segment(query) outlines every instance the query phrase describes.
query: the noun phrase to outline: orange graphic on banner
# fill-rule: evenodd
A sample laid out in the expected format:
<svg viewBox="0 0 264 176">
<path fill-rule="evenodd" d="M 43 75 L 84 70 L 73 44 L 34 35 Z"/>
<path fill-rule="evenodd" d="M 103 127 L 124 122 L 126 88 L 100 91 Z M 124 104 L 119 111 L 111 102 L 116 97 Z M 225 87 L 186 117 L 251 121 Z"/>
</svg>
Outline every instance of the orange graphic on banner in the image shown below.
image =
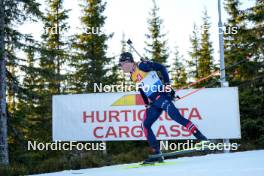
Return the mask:
<svg viewBox="0 0 264 176">
<path fill-rule="evenodd" d="M 120 98 L 114 102 L 111 106 L 124 106 L 139 105 L 144 105 L 144 102 L 140 94 L 132 94 L 128 95 L 125 95 Z"/>
</svg>

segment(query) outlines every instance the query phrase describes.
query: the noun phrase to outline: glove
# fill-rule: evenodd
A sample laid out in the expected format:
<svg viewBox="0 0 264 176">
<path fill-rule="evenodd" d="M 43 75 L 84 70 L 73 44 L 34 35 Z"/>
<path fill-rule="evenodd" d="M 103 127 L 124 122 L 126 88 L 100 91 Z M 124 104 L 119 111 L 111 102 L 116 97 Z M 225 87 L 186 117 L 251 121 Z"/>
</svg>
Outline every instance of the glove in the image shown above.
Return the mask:
<svg viewBox="0 0 264 176">
<path fill-rule="evenodd" d="M 170 84 L 166 84 L 166 87 L 169 87 L 165 89 L 170 93 L 169 94 L 172 99 L 173 100 L 177 99 L 175 98 L 179 99 L 181 98 L 177 95 L 176 94 L 176 93 Z M 168 91 L 168 90 L 169 90 L 170 91 Z"/>
<path fill-rule="evenodd" d="M 147 109 L 151 107 L 153 103 L 151 102 L 147 104 L 145 104 L 145 108 Z"/>
</svg>

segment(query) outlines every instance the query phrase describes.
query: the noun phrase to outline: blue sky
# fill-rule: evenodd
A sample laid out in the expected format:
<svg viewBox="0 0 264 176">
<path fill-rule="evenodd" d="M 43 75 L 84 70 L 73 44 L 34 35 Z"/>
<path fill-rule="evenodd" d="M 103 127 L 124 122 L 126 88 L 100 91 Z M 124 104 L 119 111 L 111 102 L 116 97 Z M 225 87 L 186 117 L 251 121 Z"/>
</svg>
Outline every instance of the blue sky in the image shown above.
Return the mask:
<svg viewBox="0 0 264 176">
<path fill-rule="evenodd" d="M 193 29 L 193 25 L 195 22 L 198 26 L 202 25 L 202 13 L 205 8 L 207 9 L 211 24 L 210 32 L 214 50 L 214 57 L 217 63 L 219 58 L 218 50 L 219 52 L 218 39 L 218 21 L 217 0 L 155 0 L 159 8 L 160 8 L 159 15 L 163 21 L 162 33 L 167 33 L 166 38 L 168 41 L 168 46 L 170 49 L 170 63 L 173 56 L 175 46 L 177 45 L 180 52 L 187 60 L 189 57 L 188 52 L 191 48 L 189 38 Z M 140 53 L 143 53 L 146 39 L 145 34 L 148 34 L 147 26 L 148 28 L 147 19 L 148 19 L 150 10 L 153 6 L 152 0 L 112 0 L 107 2 L 106 9 L 104 13 L 107 18 L 105 22 L 105 28 L 100 30 L 107 32 L 107 34 L 114 33 L 114 36 L 107 42 L 108 46 L 108 50 L 107 52 L 108 56 L 120 55 L 122 34 L 124 33 L 127 38 L 131 38 L 134 44 Z M 78 5 L 83 3 L 83 0 L 64 0 L 64 7 L 71 10 L 69 14 L 69 24 L 71 28 L 65 35 L 71 35 L 78 32 L 82 26 L 79 19 L 81 15 L 81 7 Z M 31 23 L 29 22 L 24 25 L 19 27 L 20 30 L 25 33 L 32 33 L 35 38 L 39 39 L 41 35 L 44 31 L 42 23 Z M 244 0 L 240 7 L 245 8 L 252 6 L 255 0 Z M 228 17 L 223 7 L 223 0 L 222 1 L 222 19 L 224 23 Z M 46 8 L 44 0 L 38 1 L 43 4 L 42 9 Z"/>
</svg>

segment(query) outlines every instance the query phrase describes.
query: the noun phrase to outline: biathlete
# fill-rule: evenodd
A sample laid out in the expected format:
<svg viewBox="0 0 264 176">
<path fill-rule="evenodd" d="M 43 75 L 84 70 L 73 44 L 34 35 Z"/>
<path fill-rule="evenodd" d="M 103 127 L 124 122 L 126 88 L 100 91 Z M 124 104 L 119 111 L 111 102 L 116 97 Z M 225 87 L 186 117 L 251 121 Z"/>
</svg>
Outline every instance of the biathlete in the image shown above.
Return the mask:
<svg viewBox="0 0 264 176">
<path fill-rule="evenodd" d="M 143 123 L 143 127 L 145 135 L 148 141 L 150 146 L 153 150 L 155 154 L 160 154 L 160 157 L 146 159 L 143 163 L 162 162 L 164 161 L 164 157 L 161 155 L 160 146 L 151 128 L 153 124 L 159 117 L 164 109 L 171 119 L 184 126 L 199 140 L 208 140 L 193 123 L 189 120 L 183 117 L 179 112 L 179 111 L 172 102 L 174 98 L 175 93 L 171 88 L 170 91 L 163 91 L 168 89 L 170 86 L 170 82 L 168 73 L 166 68 L 161 64 L 149 61 L 142 61 L 138 63 L 134 62 L 132 54 L 128 52 L 125 52 L 120 55 L 119 64 L 122 70 L 126 73 L 130 73 L 132 81 L 139 84 L 139 91 L 143 99 L 147 109 L 145 115 Z M 160 72 L 163 82 L 162 82 L 157 73 Z"/>
</svg>

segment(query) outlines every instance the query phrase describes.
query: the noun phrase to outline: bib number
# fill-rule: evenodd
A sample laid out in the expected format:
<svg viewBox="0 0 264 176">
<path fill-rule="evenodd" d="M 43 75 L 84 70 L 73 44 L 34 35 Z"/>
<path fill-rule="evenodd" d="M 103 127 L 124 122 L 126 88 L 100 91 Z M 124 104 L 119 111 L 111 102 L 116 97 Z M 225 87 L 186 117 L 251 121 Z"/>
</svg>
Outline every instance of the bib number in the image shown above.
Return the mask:
<svg viewBox="0 0 264 176">
<path fill-rule="evenodd" d="M 157 74 L 155 71 L 150 71 L 152 72 L 148 72 L 148 74 L 143 80 L 138 83 L 138 85 L 148 97 L 159 90 L 159 89 L 162 85 L 162 83 Z"/>
</svg>

